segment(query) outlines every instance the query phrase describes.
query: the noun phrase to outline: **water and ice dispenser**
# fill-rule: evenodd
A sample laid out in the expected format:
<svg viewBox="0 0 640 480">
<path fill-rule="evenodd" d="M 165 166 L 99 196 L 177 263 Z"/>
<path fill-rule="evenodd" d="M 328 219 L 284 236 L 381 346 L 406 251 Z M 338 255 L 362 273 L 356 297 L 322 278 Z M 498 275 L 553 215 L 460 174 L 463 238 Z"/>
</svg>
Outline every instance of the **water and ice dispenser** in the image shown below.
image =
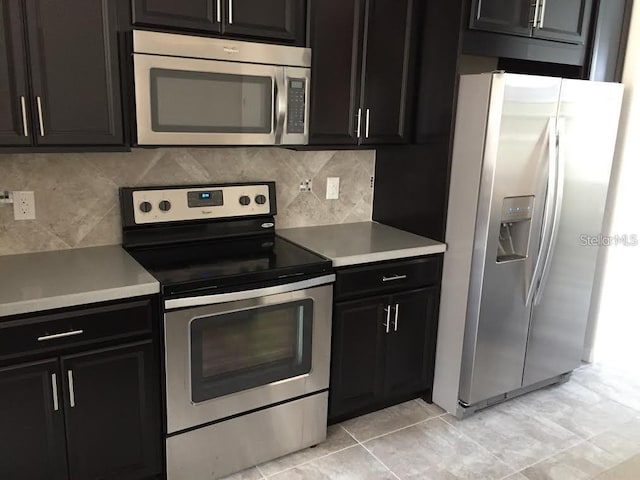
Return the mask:
<svg viewBox="0 0 640 480">
<path fill-rule="evenodd" d="M 534 196 L 523 196 L 519 197 L 514 197 L 504 198 L 503 205 L 498 244 L 497 261 L 499 263 L 523 260 L 527 258 L 530 241 L 531 231 L 531 221 L 534 210 Z"/>
</svg>

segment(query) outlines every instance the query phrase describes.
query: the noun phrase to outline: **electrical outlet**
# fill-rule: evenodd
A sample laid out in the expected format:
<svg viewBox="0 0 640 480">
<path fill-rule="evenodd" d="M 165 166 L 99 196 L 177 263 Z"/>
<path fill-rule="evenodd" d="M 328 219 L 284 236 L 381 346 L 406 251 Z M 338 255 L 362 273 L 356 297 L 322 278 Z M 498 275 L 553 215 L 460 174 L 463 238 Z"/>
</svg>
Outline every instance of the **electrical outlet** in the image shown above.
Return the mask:
<svg viewBox="0 0 640 480">
<path fill-rule="evenodd" d="M 326 195 L 326 199 L 331 200 L 335 200 L 339 199 L 339 193 L 340 177 L 327 177 Z"/>
<path fill-rule="evenodd" d="M 13 194 L 14 218 L 16 220 L 36 220 L 35 200 L 35 196 L 33 191 L 15 191 Z"/>
<path fill-rule="evenodd" d="M 310 179 L 306 179 L 300 183 L 300 191 L 303 192 L 311 192 L 312 190 L 312 180 Z"/>
</svg>

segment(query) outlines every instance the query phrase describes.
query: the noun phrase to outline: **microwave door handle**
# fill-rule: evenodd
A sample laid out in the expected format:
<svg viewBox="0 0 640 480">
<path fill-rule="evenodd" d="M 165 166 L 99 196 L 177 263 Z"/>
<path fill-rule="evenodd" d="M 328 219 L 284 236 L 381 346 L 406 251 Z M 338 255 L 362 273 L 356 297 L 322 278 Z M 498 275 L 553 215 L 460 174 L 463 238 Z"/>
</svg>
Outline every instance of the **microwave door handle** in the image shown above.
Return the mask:
<svg viewBox="0 0 640 480">
<path fill-rule="evenodd" d="M 286 101 L 285 73 L 284 68 L 278 68 L 275 75 L 274 98 L 275 105 L 274 109 L 275 121 L 275 144 L 278 145 L 282 144 L 282 140 L 284 133 L 284 126 L 287 106 Z"/>
</svg>

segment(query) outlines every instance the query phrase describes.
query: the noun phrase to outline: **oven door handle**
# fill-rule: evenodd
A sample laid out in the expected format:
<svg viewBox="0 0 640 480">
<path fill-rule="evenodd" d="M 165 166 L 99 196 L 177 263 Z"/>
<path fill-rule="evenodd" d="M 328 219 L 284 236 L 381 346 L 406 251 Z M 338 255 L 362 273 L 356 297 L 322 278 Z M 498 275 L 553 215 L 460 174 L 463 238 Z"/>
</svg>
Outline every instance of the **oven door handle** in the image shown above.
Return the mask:
<svg viewBox="0 0 640 480">
<path fill-rule="evenodd" d="M 218 294 L 193 297 L 165 300 L 165 310 L 211 305 L 251 299 L 280 294 L 301 290 L 333 283 L 336 279 L 336 275 L 332 274 L 298 282 L 258 289 Z"/>
</svg>

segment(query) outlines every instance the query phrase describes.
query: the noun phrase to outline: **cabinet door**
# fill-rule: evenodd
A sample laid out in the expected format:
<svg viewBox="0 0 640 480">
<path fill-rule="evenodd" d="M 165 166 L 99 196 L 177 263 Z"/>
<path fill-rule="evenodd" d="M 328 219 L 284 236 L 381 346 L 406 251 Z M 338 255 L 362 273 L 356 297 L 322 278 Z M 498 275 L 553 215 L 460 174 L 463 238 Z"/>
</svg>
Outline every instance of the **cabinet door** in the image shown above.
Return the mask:
<svg viewBox="0 0 640 480">
<path fill-rule="evenodd" d="M 359 141 L 358 131 L 363 132 L 362 117 L 357 114 L 360 108 L 361 60 L 364 12 L 364 0 L 316 0 L 311 3 L 311 25 L 312 67 L 310 117 L 310 143 L 318 145 L 356 145 Z"/>
<path fill-rule="evenodd" d="M 133 0 L 133 24 L 138 25 L 146 25 L 182 29 L 188 29 L 215 32 L 221 32 L 222 0 Z"/>
<path fill-rule="evenodd" d="M 32 140 L 30 135 L 28 90 L 26 72 L 26 66 L 25 44 L 23 30 L 24 18 L 22 13 L 21 2 L 17 0 L 8 0 L 0 3 L 0 145 L 18 146 L 31 144 Z"/>
<path fill-rule="evenodd" d="M 435 286 L 401 294 L 395 295 L 392 300 L 393 311 L 391 325 L 391 331 L 387 338 L 385 386 L 385 394 L 391 398 L 421 391 L 428 389 L 433 368 L 433 353 L 435 342 L 437 314 L 438 290 Z"/>
<path fill-rule="evenodd" d="M 384 353 L 383 345 L 385 332 L 383 324 L 386 320 L 385 308 L 389 304 L 387 296 L 358 301 L 336 304 L 332 334 L 332 357 L 329 416 L 333 418 L 365 408 L 379 399 L 382 392 Z"/>
<path fill-rule="evenodd" d="M 31 103 L 35 118 L 37 143 L 41 145 L 102 145 L 123 144 L 123 134 L 118 61 L 115 2 L 108 0 L 26 0 L 33 98 Z"/>
<path fill-rule="evenodd" d="M 533 32 L 533 37 L 581 44 L 585 43 L 588 33 L 591 15 L 593 0 L 540 0 L 541 8 L 538 25 Z"/>
<path fill-rule="evenodd" d="M 227 10 L 225 20 L 224 33 L 244 35 L 300 45 L 305 45 L 305 0 L 224 0 L 227 4 Z"/>
<path fill-rule="evenodd" d="M 4 479 L 29 480 L 56 480 L 67 479 L 66 462 L 66 451 L 62 399 L 60 387 L 60 378 L 57 360 L 48 361 L 0 369 L 0 476 Z"/>
<path fill-rule="evenodd" d="M 412 47 L 414 43 L 414 0 L 369 0 L 368 15 L 368 24 L 365 42 L 363 113 L 364 128 L 361 143 L 370 144 L 382 144 L 405 143 L 409 141 L 409 123 L 414 102 L 411 89 L 413 83 L 414 63 Z"/>
<path fill-rule="evenodd" d="M 521 35 L 530 36 L 531 32 L 531 26 L 530 21 L 533 17 L 531 3 L 535 4 L 535 0 L 530 1 L 516 0 L 472 0 L 471 11 L 470 28 L 480 30 Z"/>
<path fill-rule="evenodd" d="M 161 431 L 159 417 L 159 403 L 160 393 L 157 380 L 158 370 L 152 343 L 150 341 L 132 345 L 62 358 L 62 371 L 64 383 L 65 412 L 70 480 L 108 479 L 121 480 L 145 478 L 160 473 L 160 451 Z"/>
</svg>

